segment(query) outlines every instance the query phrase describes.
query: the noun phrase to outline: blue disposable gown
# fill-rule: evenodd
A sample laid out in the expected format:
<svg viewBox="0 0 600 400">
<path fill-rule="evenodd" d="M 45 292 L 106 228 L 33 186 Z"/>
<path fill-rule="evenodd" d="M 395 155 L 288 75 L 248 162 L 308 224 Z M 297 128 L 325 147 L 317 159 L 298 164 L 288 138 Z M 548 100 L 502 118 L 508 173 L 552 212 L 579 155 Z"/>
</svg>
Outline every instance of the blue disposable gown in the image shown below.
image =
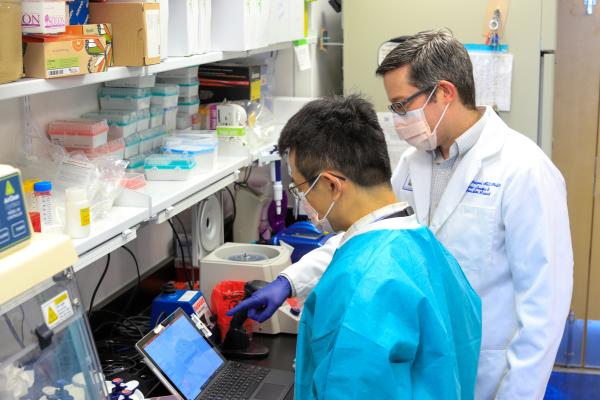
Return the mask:
<svg viewBox="0 0 600 400">
<path fill-rule="evenodd" d="M 473 399 L 481 337 L 481 303 L 456 261 L 425 226 L 412 229 L 372 230 L 352 237 L 336 251 L 332 261 L 319 282 L 306 300 L 300 324 L 297 349 L 295 398 L 299 400 L 314 399 Z"/>
</svg>

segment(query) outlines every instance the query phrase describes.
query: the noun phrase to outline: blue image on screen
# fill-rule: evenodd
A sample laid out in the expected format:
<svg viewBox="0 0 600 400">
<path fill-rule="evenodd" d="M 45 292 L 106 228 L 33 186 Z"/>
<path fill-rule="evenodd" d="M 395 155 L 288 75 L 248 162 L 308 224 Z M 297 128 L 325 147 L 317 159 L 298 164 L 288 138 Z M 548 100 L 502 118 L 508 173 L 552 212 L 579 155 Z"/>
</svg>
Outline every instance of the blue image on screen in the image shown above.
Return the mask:
<svg viewBox="0 0 600 400">
<path fill-rule="evenodd" d="M 224 362 L 203 337 L 184 316 L 180 316 L 144 348 L 146 352 L 167 377 L 187 399 L 192 400 L 198 396 L 204 384 Z"/>
</svg>

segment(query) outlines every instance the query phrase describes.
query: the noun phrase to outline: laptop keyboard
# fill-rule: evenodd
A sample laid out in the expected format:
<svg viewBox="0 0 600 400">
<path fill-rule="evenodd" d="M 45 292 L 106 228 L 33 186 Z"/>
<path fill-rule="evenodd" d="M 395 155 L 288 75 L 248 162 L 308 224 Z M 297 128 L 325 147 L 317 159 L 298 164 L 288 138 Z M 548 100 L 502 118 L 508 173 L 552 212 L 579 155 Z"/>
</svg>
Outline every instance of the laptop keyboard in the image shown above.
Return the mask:
<svg viewBox="0 0 600 400">
<path fill-rule="evenodd" d="M 218 378 L 207 388 L 206 392 L 201 395 L 200 399 L 211 400 L 238 400 L 249 399 L 255 390 L 268 374 L 270 370 L 256 366 L 237 362 L 230 362 L 220 374 Z"/>
</svg>

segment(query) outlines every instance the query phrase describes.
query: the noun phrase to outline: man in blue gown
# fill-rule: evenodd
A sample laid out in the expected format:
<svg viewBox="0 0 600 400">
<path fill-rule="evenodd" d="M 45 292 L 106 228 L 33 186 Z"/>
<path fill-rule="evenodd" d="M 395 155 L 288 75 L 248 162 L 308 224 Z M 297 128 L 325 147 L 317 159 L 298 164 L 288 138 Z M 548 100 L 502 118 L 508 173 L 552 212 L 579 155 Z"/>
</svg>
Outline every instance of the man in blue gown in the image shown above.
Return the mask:
<svg viewBox="0 0 600 400">
<path fill-rule="evenodd" d="M 385 140 L 372 105 L 357 96 L 318 99 L 308 104 L 292 117 L 282 132 L 279 142 L 280 153 L 287 154 L 292 181 L 290 191 L 315 223 L 345 233 L 331 263 L 305 303 L 298 333 L 295 399 L 473 399 L 481 336 L 481 303 L 457 263 L 427 228 L 419 225 L 412 209 L 405 203 L 398 202 L 390 185 L 391 170 Z"/>
</svg>

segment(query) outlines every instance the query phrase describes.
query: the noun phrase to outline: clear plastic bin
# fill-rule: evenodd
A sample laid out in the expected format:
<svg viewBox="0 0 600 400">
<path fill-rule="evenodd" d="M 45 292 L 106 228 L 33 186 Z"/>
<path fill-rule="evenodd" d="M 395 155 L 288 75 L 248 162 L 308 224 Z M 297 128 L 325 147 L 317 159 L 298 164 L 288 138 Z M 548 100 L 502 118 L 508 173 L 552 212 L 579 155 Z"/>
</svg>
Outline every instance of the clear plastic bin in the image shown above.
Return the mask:
<svg viewBox="0 0 600 400">
<path fill-rule="evenodd" d="M 52 142 L 60 145 L 66 147 L 94 148 L 106 144 L 109 128 L 108 124 L 106 120 L 82 119 L 71 119 L 69 120 L 62 120 L 51 122 L 48 127 L 48 134 Z"/>
<path fill-rule="evenodd" d="M 173 107 L 178 105 L 179 89 L 179 85 L 169 84 L 157 84 L 152 90 L 152 94 L 151 105 L 164 108 L 168 108 Z"/>
<path fill-rule="evenodd" d="M 188 130 L 192 128 L 193 122 L 192 120 L 193 114 L 189 114 L 179 113 L 177 115 L 177 130 Z"/>
<path fill-rule="evenodd" d="M 136 112 L 131 111 L 105 110 L 103 111 L 90 112 L 82 115 L 82 118 L 93 119 L 99 120 L 103 119 L 107 120 L 109 128 L 108 136 L 112 138 L 120 138 L 129 136 L 137 131 L 137 117 Z"/>
<path fill-rule="evenodd" d="M 178 113 L 185 114 L 194 114 L 198 113 L 199 109 L 200 101 L 198 96 L 193 97 L 179 97 L 178 102 Z"/>
<path fill-rule="evenodd" d="M 125 148 L 124 152 L 124 156 L 128 159 L 139 154 L 140 145 L 141 139 L 139 134 L 133 134 L 124 139 Z"/>
<path fill-rule="evenodd" d="M 153 147 L 155 150 L 159 150 L 161 148 L 163 141 L 164 138 L 167 137 L 167 132 L 165 126 L 159 126 L 151 129 L 151 131 L 153 135 Z"/>
<path fill-rule="evenodd" d="M 99 94 L 99 98 L 101 107 L 104 110 L 131 110 L 136 111 L 148 108 L 150 107 L 151 97 L 150 89 L 134 88 L 101 87 Z"/>
<path fill-rule="evenodd" d="M 0 387 L 0 399 L 46 399 L 44 392 L 53 396 L 63 388 L 73 399 L 103 399 L 107 396 L 101 367 L 78 288 L 72 268 L 68 269 L 28 289 L 18 296 L 0 305 L 0 375 L 5 378 Z M 7 376 L 13 385 L 22 387 L 8 387 Z M 27 274 L 32 271 L 23 271 Z"/>
<path fill-rule="evenodd" d="M 146 158 L 144 168 L 147 181 L 149 180 L 179 181 L 188 179 L 192 171 L 196 165 L 196 161 L 191 157 L 183 155 L 155 154 Z"/>
<path fill-rule="evenodd" d="M 147 76 L 142 76 L 127 78 L 111 81 L 105 82 L 105 86 L 109 87 L 132 88 L 151 88 L 155 86 L 156 80 L 156 75 L 145 75 Z"/>
<path fill-rule="evenodd" d="M 198 66 L 193 66 L 195 67 L 191 67 L 173 70 L 160 73 L 159 72 L 158 78 L 160 79 L 170 77 L 178 77 L 189 78 L 198 77 Z"/>
<path fill-rule="evenodd" d="M 150 112 L 151 117 L 150 124 L 150 128 L 154 128 L 158 126 L 164 125 L 164 117 L 165 113 L 164 108 L 158 107 L 151 107 Z"/>
<path fill-rule="evenodd" d="M 144 171 L 144 166 L 145 158 L 148 156 L 145 154 L 139 154 L 134 156 L 127 158 L 127 160 L 129 163 L 127 168 L 127 172 L 139 172 L 143 173 Z"/>
<path fill-rule="evenodd" d="M 179 96 L 184 97 L 191 97 L 198 96 L 199 92 L 199 81 L 197 76 L 191 77 L 161 77 L 159 78 L 159 82 L 164 83 L 173 84 L 177 84 L 179 87 Z"/>
<path fill-rule="evenodd" d="M 155 134 L 156 133 L 151 130 L 147 130 L 139 133 L 140 139 L 139 152 L 142 153 L 149 153 L 153 151 L 155 147 L 154 144 L 155 138 Z"/>
<path fill-rule="evenodd" d="M 183 134 L 179 133 L 165 138 L 161 150 L 166 154 L 186 155 L 194 158 L 197 164 L 198 170 L 203 171 L 212 171 L 217 167 L 218 145 L 218 139 L 212 135 L 206 135 L 189 133 Z"/>
<path fill-rule="evenodd" d="M 151 121 L 150 109 L 149 110 L 148 108 L 137 111 L 137 131 L 139 132 L 150 129 L 150 119 Z"/>
<path fill-rule="evenodd" d="M 164 124 L 168 132 L 171 132 L 176 130 L 176 123 L 177 119 L 178 107 L 174 107 L 163 110 L 165 111 L 164 119 Z"/>
</svg>

